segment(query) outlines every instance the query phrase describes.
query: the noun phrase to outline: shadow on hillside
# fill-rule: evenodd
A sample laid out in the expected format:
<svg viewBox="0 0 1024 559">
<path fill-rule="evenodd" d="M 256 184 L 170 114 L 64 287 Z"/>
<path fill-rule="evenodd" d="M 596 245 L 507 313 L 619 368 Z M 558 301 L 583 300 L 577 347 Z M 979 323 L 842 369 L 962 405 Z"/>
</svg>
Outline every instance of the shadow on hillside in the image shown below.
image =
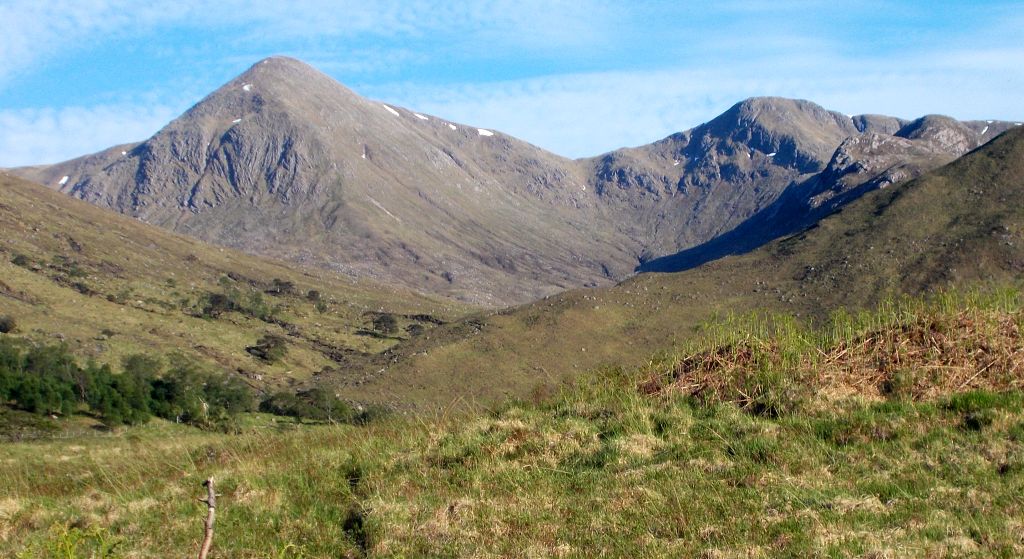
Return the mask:
<svg viewBox="0 0 1024 559">
<path fill-rule="evenodd" d="M 818 207 L 811 207 L 810 199 L 821 192 L 821 176 L 817 175 L 799 183 L 791 183 L 773 203 L 756 213 L 733 229 L 697 246 L 669 255 L 649 260 L 636 267 L 634 272 L 678 272 L 691 269 L 726 256 L 743 254 L 754 250 L 776 239 L 806 230 L 825 217 L 837 211 L 850 202 L 876 187 L 871 181 L 835 196 Z"/>
</svg>

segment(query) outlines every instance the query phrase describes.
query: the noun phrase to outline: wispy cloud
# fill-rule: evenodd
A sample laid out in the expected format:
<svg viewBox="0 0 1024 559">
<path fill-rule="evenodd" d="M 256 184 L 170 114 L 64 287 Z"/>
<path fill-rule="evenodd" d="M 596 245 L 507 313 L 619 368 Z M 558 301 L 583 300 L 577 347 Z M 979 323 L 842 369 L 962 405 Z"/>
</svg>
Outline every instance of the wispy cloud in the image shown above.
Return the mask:
<svg viewBox="0 0 1024 559">
<path fill-rule="evenodd" d="M 42 3 L 35 0 L 13 0 L 0 5 L 0 21 L 4 21 L 4 33 L 0 35 L 0 88 L 10 75 L 41 65 L 69 50 L 87 48 L 113 36 L 143 36 L 156 28 L 181 26 L 222 32 L 223 38 L 239 45 L 322 45 L 324 40 L 375 37 L 435 40 L 437 44 L 494 41 L 496 49 L 512 45 L 550 50 L 593 43 L 613 22 L 610 11 L 597 2 L 545 2 L 538 0 L 486 0 L 465 3 L 430 0 L 383 0 L 367 4 L 361 1 L 299 0 L 293 2 L 228 0 L 212 3 L 201 0 L 180 0 L 140 3 L 128 0 L 56 0 Z M 395 62 L 395 56 L 382 57 L 377 64 Z M 448 39 L 438 41 L 436 35 L 442 35 Z"/>
<path fill-rule="evenodd" d="M 55 110 L 51 109 L 33 110 L 0 110 L 0 166 L 7 167 L 56 162 L 119 144 L 146 139 L 180 112 L 180 107 L 127 105 L 122 106 L 72 107 Z"/>
<path fill-rule="evenodd" d="M 621 146 L 645 144 L 706 121 L 746 97 L 768 95 L 803 98 L 846 113 L 883 113 L 910 118 L 939 112 L 963 119 L 1020 119 L 1024 114 L 1017 99 L 1005 92 L 1024 90 L 1024 68 L 1013 62 L 1024 60 L 1024 48 L 1023 49 L 969 50 L 882 60 L 807 56 L 788 60 L 754 57 L 730 67 L 559 75 L 525 80 L 433 87 L 412 84 L 394 84 L 371 88 L 370 94 L 460 121 L 498 129 L 569 157 L 592 156 Z"/>
<path fill-rule="evenodd" d="M 481 0 L 467 3 L 432 0 L 298 0 L 289 3 L 267 0 L 183 0 L 140 3 L 127 0 L 9 0 L 0 4 L 0 97 L 32 76 L 48 78 L 32 82 L 39 90 L 49 86 L 49 71 L 63 60 L 116 45 L 135 58 L 123 64 L 166 62 L 173 84 L 151 76 L 146 84 L 124 82 L 122 91 L 81 94 L 95 75 L 85 75 L 72 87 L 54 85 L 54 100 L 73 90 L 75 107 L 0 108 L 0 166 L 59 160 L 149 136 L 186 106 L 264 55 L 283 52 L 306 60 L 363 94 L 457 120 L 504 131 L 568 156 L 592 155 L 624 145 L 642 144 L 705 121 L 746 96 L 770 95 L 806 98 L 847 113 L 878 112 L 907 116 L 939 112 L 962 118 L 1021 118 L 1017 93 L 1024 87 L 1024 49 L 1014 40 L 1024 22 L 1018 3 L 994 0 L 983 6 L 950 4 L 938 11 L 928 3 L 879 0 L 846 5 L 824 0 L 785 0 L 768 4 L 746 0 L 724 0 L 712 8 L 677 2 L 620 3 L 597 0 Z M 30 107 L 34 89 L 10 106 Z"/>
</svg>

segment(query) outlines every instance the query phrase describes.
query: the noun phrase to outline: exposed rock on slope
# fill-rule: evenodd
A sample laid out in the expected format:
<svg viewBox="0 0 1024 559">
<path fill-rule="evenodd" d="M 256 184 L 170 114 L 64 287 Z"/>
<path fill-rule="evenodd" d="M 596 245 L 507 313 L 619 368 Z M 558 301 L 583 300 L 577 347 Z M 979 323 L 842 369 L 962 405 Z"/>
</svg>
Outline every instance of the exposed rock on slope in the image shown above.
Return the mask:
<svg viewBox="0 0 1024 559">
<path fill-rule="evenodd" d="M 801 224 L 827 213 L 865 190 L 944 163 L 1006 128 L 1006 123 L 960 123 L 944 117 L 928 117 L 911 122 L 875 115 L 847 117 L 805 101 L 758 97 L 738 104 L 708 123 L 643 147 L 622 149 L 590 159 L 570 161 L 503 134 L 469 126 L 363 98 L 299 61 L 275 56 L 257 64 L 197 104 L 150 139 L 53 166 L 19 169 L 17 173 L 91 202 L 173 230 L 254 253 L 306 262 L 413 288 L 490 305 L 523 302 L 570 287 L 610 283 L 655 265 L 645 263 L 711 242 L 730 243 L 725 253 L 747 250 L 789 230 L 795 217 Z M 786 219 L 785 227 L 765 218 L 767 214 Z"/>
<path fill-rule="evenodd" d="M 595 190 L 602 195 L 602 202 L 616 209 L 617 214 L 630 214 L 632 229 L 624 232 L 644 242 L 644 256 L 639 263 L 705 242 L 736 227 L 761 210 L 771 205 L 788 186 L 824 169 L 836 147 L 846 138 L 859 133 L 850 118 L 824 109 L 810 102 L 776 98 L 753 98 L 738 104 L 710 122 L 643 147 L 619 150 L 581 163 L 591 169 Z"/>
</svg>

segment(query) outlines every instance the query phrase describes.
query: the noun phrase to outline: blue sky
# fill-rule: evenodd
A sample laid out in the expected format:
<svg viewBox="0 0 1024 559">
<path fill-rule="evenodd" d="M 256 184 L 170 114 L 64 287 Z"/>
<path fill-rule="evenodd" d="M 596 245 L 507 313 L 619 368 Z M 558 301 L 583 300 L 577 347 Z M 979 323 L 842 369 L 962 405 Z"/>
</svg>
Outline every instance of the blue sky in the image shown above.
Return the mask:
<svg viewBox="0 0 1024 559">
<path fill-rule="evenodd" d="M 758 94 L 805 98 L 849 114 L 870 112 L 909 117 L 938 112 L 963 119 L 1023 119 L 1020 91 L 1024 91 L 1024 2 L 749 1 L 687 2 L 429 1 L 221 1 L 0 0 L 0 167 L 54 162 L 122 143 L 144 139 L 207 94 L 263 57 L 279 53 L 303 59 L 361 94 L 466 123 L 501 130 L 566 156 L 579 157 L 646 143 L 706 121 L 741 99 Z"/>
</svg>

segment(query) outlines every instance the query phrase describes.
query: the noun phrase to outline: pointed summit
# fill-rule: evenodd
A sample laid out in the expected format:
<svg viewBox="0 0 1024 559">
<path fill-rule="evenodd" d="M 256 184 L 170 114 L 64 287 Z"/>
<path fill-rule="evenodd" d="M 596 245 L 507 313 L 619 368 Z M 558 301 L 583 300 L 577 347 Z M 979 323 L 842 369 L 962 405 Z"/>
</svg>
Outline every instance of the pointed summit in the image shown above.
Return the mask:
<svg viewBox="0 0 1024 559">
<path fill-rule="evenodd" d="M 741 143 L 763 153 L 774 153 L 781 160 L 790 161 L 803 172 L 814 172 L 822 169 L 839 143 L 845 138 L 859 133 L 850 117 L 828 110 L 810 101 L 775 97 L 753 97 L 738 103 L 706 125 L 706 132 L 718 138 Z"/>
<path fill-rule="evenodd" d="M 332 110 L 342 110 L 351 105 L 359 104 L 365 101 L 352 91 L 332 78 L 300 60 L 282 56 L 272 56 L 259 61 L 244 72 L 226 83 L 198 103 L 187 114 L 195 115 L 220 114 L 223 110 L 234 111 L 259 109 L 297 111 L 300 115 Z"/>
</svg>

